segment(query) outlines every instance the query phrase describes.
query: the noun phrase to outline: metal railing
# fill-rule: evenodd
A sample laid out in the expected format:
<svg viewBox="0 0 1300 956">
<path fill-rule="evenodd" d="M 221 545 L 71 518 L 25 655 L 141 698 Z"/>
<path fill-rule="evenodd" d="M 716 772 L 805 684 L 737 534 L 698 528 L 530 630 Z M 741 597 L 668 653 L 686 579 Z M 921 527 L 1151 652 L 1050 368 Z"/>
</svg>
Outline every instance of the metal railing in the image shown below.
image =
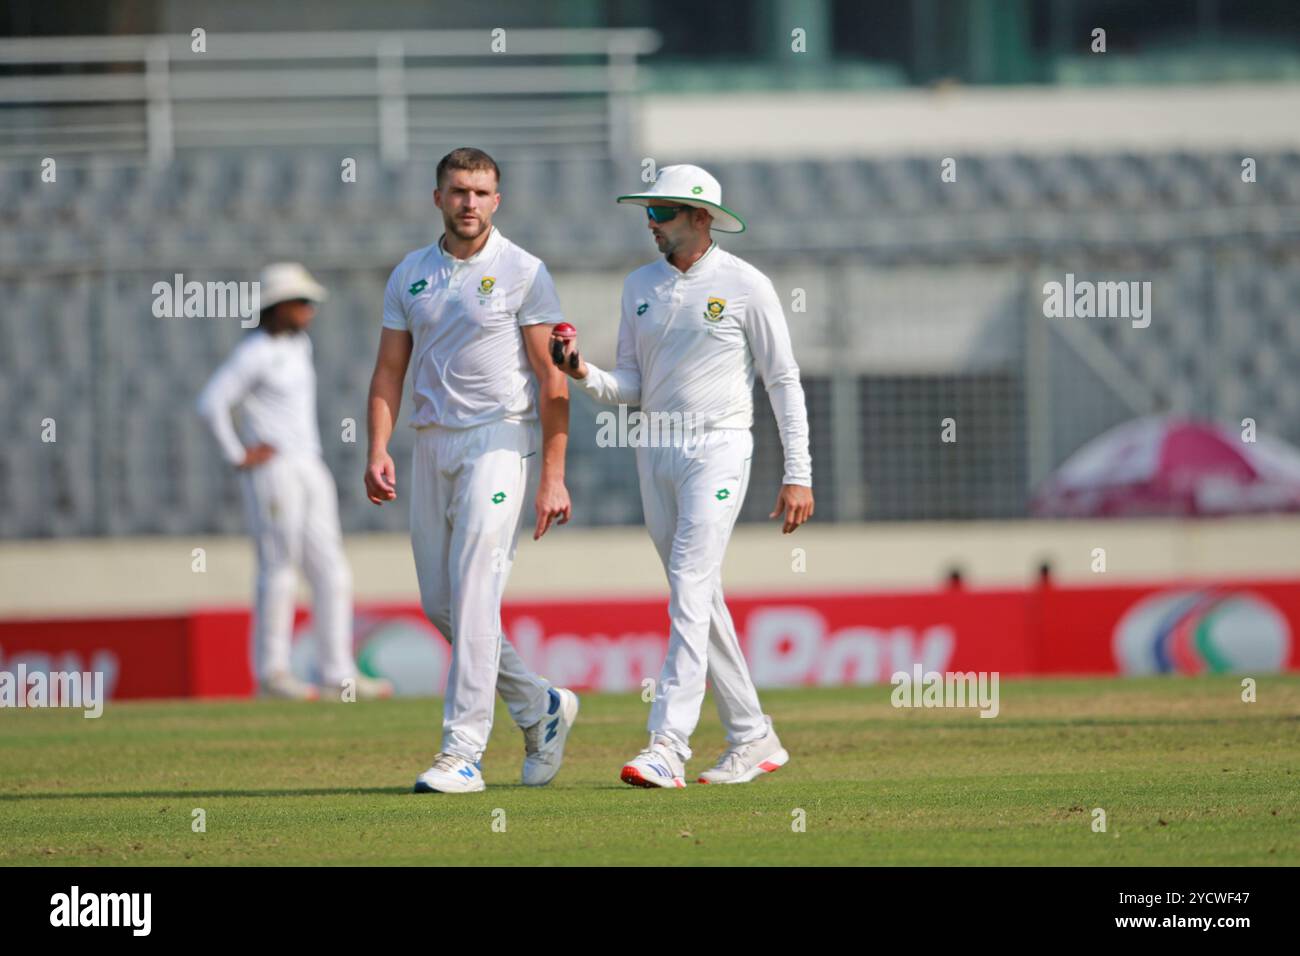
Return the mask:
<svg viewBox="0 0 1300 956">
<path fill-rule="evenodd" d="M 147 158 L 154 165 L 167 165 L 178 149 L 245 146 L 354 147 L 376 149 L 386 162 L 402 163 L 416 150 L 468 142 L 530 154 L 625 156 L 635 151 L 634 99 L 638 58 L 658 49 L 659 34 L 647 29 L 514 29 L 384 32 L 210 33 L 199 44 L 190 35 L 0 39 L 0 159 L 111 152 Z"/>
</svg>

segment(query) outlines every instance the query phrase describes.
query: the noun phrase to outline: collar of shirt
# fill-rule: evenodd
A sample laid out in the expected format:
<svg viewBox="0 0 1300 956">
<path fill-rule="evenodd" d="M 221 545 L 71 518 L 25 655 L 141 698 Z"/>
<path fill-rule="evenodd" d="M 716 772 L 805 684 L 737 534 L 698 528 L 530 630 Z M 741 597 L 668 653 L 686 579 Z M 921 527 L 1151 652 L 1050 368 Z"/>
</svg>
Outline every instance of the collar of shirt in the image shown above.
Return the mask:
<svg viewBox="0 0 1300 956">
<path fill-rule="evenodd" d="M 716 253 L 718 247 L 716 241 L 712 241 L 705 253 L 684 271 L 680 270 L 668 260 L 668 256 L 662 259 L 666 274 L 673 279 L 694 279 L 709 273 L 715 268 L 720 258 Z"/>
<path fill-rule="evenodd" d="M 440 238 L 436 247 L 441 256 L 453 265 L 469 265 L 488 257 L 496 248 L 500 241 L 499 233 L 495 226 L 492 226 L 486 241 L 479 251 L 466 259 L 460 259 L 450 254 L 444 246 L 445 232 Z"/>
</svg>

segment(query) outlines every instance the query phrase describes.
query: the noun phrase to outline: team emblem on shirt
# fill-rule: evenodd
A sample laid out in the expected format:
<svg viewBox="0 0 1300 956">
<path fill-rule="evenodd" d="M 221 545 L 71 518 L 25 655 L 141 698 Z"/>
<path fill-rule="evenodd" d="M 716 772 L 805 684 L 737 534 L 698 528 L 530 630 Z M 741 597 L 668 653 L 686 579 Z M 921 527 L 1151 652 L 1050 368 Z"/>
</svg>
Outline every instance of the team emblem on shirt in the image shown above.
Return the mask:
<svg viewBox="0 0 1300 956">
<path fill-rule="evenodd" d="M 421 278 L 410 286 L 408 292 L 413 296 L 418 295 L 427 288 L 428 284 L 427 279 Z"/>
<path fill-rule="evenodd" d="M 480 280 L 478 293 L 485 296 L 491 294 L 495 285 L 495 278 L 490 276 L 485 276 Z"/>
<path fill-rule="evenodd" d="M 726 305 L 726 299 L 711 297 L 708 300 L 704 316 L 708 321 L 718 321 L 721 317 Z"/>
</svg>

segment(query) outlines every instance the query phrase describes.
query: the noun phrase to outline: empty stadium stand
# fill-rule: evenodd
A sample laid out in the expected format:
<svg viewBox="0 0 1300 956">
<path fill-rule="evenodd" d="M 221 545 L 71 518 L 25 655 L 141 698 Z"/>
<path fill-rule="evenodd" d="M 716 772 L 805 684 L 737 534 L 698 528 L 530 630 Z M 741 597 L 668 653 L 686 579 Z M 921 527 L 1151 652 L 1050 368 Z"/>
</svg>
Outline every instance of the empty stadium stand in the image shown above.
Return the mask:
<svg viewBox="0 0 1300 956">
<path fill-rule="evenodd" d="M 935 156 L 810 162 L 798 167 L 750 160 L 713 163 L 731 205 L 747 214 L 751 230 L 722 242 L 769 273 L 790 306 L 802 288 L 807 311 L 788 313 L 810 403 L 819 517 L 847 519 L 977 518 L 1022 515 L 1033 484 L 1078 445 L 1114 422 L 1157 407 L 1258 423 L 1261 430 L 1300 442 L 1300 153 L 1257 154 L 1257 182 L 1241 181 L 1241 152 L 958 156 L 958 181 L 940 182 Z M 183 151 L 164 169 L 103 155 L 58 165 L 56 182 L 43 182 L 35 164 L 0 168 L 0 416 L 10 450 L 0 461 L 0 536 L 237 531 L 242 525 L 236 483 L 190 411 L 199 386 L 244 331 L 234 319 L 155 319 L 152 288 L 156 281 L 249 279 L 270 258 L 302 260 L 327 281 L 333 293 L 315 326 L 320 418 L 327 458 L 341 483 L 345 530 L 404 529 L 404 508 L 375 509 L 359 493 L 364 457 L 364 403 L 387 273 L 404 253 L 439 236 L 431 162 L 384 165 L 377 154 L 357 154 L 357 182 L 342 182 L 338 150 Z M 654 255 L 642 218 L 611 200 L 639 182 L 640 162 L 509 157 L 503 162 L 501 230 L 549 262 L 563 294 L 597 281 L 613 282 Z M 640 516 L 631 451 L 595 448 L 594 407 L 575 395 L 569 476 L 581 524 L 631 523 Z M 1041 286 L 1070 273 L 1080 279 L 1151 281 L 1154 317 L 1146 329 L 1115 319 L 1045 319 Z M 761 387 L 756 387 L 756 466 L 744 520 L 765 518 L 779 482 L 781 451 Z M 616 301 L 572 319 L 611 353 Z M 940 422 L 949 416 L 959 423 L 956 444 L 939 442 Z M 339 440 L 345 418 L 357 422 L 356 444 Z M 56 422 L 57 442 L 39 442 L 45 419 Z M 400 428 L 395 456 L 402 463 L 411 438 Z"/>
</svg>

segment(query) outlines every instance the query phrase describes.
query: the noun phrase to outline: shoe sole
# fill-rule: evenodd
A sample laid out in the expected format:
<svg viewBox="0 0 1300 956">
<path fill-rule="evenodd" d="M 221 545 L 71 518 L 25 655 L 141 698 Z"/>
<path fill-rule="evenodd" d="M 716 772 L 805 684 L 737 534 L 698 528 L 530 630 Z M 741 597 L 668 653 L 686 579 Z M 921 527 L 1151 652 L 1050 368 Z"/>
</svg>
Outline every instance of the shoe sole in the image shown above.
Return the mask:
<svg viewBox="0 0 1300 956">
<path fill-rule="evenodd" d="M 471 793 L 484 791 L 486 787 L 482 786 L 468 790 L 439 790 L 426 783 L 417 780 L 412 793 Z"/>
<path fill-rule="evenodd" d="M 714 785 L 737 784 L 751 782 L 766 773 L 772 773 L 784 766 L 789 760 L 788 752 L 783 748 L 775 754 L 761 762 L 747 773 L 731 780 L 710 781 L 701 776 L 697 783 Z"/>
<path fill-rule="evenodd" d="M 357 702 L 363 701 L 384 700 L 393 698 L 395 694 L 395 688 L 389 683 L 383 685 L 377 690 L 373 692 L 358 692 L 355 698 Z"/>
<path fill-rule="evenodd" d="M 577 717 L 580 707 L 580 702 L 577 695 L 570 691 L 566 695 L 561 693 L 561 718 L 559 736 L 560 740 L 558 748 L 560 759 L 557 763 L 554 773 L 544 781 L 530 783 L 521 779 L 522 785 L 536 787 L 545 786 L 551 782 L 558 773 L 563 763 L 563 752 L 567 742 L 567 737 Z"/>
<path fill-rule="evenodd" d="M 687 785 L 682 777 L 674 778 L 671 785 L 657 783 L 644 777 L 635 766 L 629 764 L 623 767 L 620 776 L 621 780 L 630 785 L 644 788 L 661 789 L 683 788 Z"/>
<path fill-rule="evenodd" d="M 262 699 L 277 700 L 316 701 L 320 699 L 319 693 L 305 694 L 289 694 L 261 691 L 258 696 Z"/>
</svg>

